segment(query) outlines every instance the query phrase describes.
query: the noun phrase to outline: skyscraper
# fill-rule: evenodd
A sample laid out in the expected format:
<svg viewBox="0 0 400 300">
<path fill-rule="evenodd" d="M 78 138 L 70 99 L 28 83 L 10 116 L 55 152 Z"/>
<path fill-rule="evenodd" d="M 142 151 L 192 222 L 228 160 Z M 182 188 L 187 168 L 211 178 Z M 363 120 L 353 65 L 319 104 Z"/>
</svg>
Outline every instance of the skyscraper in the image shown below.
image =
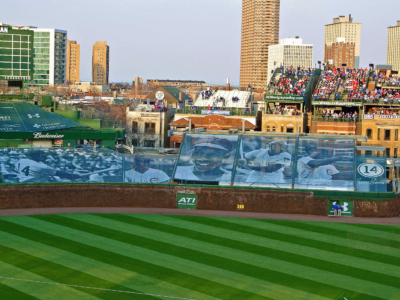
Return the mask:
<svg viewBox="0 0 400 300">
<path fill-rule="evenodd" d="M 346 43 L 355 43 L 354 64 L 354 68 L 359 68 L 360 64 L 360 54 L 361 32 L 361 23 L 353 23 L 353 20 L 350 14 L 350 17 L 340 16 L 334 19 L 332 24 L 325 25 L 325 49 L 332 46 L 333 43 L 339 42 L 343 42 L 342 37 Z M 328 57 L 325 51 L 325 63 L 328 59 L 332 59 L 334 58 Z M 346 62 L 349 67 L 351 64 L 350 62 Z M 333 63 L 336 65 L 336 62 Z"/>
<path fill-rule="evenodd" d="M 109 81 L 109 47 L 106 41 L 102 42 L 97 41 L 93 47 L 92 70 L 92 82 L 101 85 L 108 85 Z"/>
<path fill-rule="evenodd" d="M 69 83 L 75 83 L 80 81 L 80 46 L 76 41 L 68 40 L 67 43 L 67 55 L 66 70 L 67 74 L 66 77 L 66 81 Z"/>
<path fill-rule="evenodd" d="M 392 70 L 396 71 L 400 71 L 400 21 L 397 21 L 397 26 L 393 26 L 388 28 L 388 36 L 387 57 L 387 63 L 388 65 L 392 65 Z"/>
<path fill-rule="evenodd" d="M 42 87 L 52 85 L 64 84 L 66 81 L 66 65 L 67 31 L 55 29 L 47 29 L 32 27 L 30 27 L 30 30 L 34 31 L 33 58 L 33 80 L 28 84 L 31 86 L 35 86 Z"/>
<path fill-rule="evenodd" d="M 257 89 L 264 89 L 268 83 L 268 60 L 268 46 L 278 44 L 279 40 L 279 28 L 280 6 L 280 0 L 272 0 L 268 1 L 260 0 L 243 0 L 242 9 L 242 22 L 241 47 L 240 87 L 246 87 L 251 86 Z"/>
</svg>

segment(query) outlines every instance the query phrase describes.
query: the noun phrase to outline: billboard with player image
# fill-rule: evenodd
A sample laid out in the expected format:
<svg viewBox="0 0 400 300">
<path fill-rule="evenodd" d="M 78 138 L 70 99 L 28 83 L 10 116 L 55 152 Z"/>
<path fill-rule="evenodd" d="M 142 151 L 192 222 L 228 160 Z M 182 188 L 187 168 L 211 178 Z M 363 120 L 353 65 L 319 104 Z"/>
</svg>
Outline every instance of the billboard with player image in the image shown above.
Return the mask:
<svg viewBox="0 0 400 300">
<path fill-rule="evenodd" d="M 0 150 L 0 172 L 2 182 L 7 183 L 49 182 L 122 182 L 122 155 L 107 149 L 96 150 L 90 149 L 49 148 L 19 148 L 13 149 L 5 148 Z"/>
<path fill-rule="evenodd" d="M 355 140 L 342 138 L 317 138 L 299 137 L 296 163 L 295 180 L 294 189 L 301 189 L 337 190 L 347 191 L 355 191 Z"/>
<path fill-rule="evenodd" d="M 296 152 L 297 137 L 261 136 L 253 136 L 243 135 L 239 147 L 234 178 L 234 186 L 241 186 L 266 187 L 287 188 L 292 188 L 293 180 L 294 159 Z"/>
<path fill-rule="evenodd" d="M 160 183 L 170 183 L 172 178 L 173 173 L 177 158 L 177 155 L 145 155 L 137 154 L 133 155 L 129 154 L 124 154 L 124 182 L 128 182 L 153 183 L 155 184 Z"/>
<path fill-rule="evenodd" d="M 198 183 L 216 185 L 230 185 L 232 178 L 232 172 L 238 144 L 239 135 L 224 135 L 190 134 L 186 134 L 182 145 L 173 180 L 182 183 Z"/>
</svg>

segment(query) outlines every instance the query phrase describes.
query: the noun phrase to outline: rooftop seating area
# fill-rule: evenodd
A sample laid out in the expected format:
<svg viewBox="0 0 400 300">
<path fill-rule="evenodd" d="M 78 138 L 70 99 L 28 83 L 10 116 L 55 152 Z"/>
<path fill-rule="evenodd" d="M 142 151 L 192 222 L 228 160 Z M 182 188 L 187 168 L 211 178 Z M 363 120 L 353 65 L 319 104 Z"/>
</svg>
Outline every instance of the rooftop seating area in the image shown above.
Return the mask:
<svg viewBox="0 0 400 300">
<path fill-rule="evenodd" d="M 230 108 L 244 108 L 249 107 L 250 103 L 250 99 L 251 93 L 246 91 L 240 91 L 236 90 L 230 91 L 211 90 L 209 91 L 203 91 L 194 102 L 193 106 L 198 107 L 207 107 Z"/>
<path fill-rule="evenodd" d="M 285 95 L 300 96 L 304 95 L 306 89 L 313 71 L 314 70 L 305 70 L 298 68 L 290 68 L 286 69 L 280 68 L 275 71 L 268 86 L 266 90 L 266 95 Z"/>
<path fill-rule="evenodd" d="M 369 71 L 365 69 L 332 68 L 334 69 L 327 71 L 322 74 L 317 85 L 313 95 L 313 100 L 334 101 L 338 100 L 352 102 L 362 102 L 366 93 L 369 80 Z"/>
<path fill-rule="evenodd" d="M 387 76 L 388 75 L 384 72 L 379 72 L 378 74 L 374 73 L 372 76 L 376 83 L 376 85 L 384 88 L 385 87 L 389 87 L 400 88 L 400 77 L 391 75 Z"/>
</svg>

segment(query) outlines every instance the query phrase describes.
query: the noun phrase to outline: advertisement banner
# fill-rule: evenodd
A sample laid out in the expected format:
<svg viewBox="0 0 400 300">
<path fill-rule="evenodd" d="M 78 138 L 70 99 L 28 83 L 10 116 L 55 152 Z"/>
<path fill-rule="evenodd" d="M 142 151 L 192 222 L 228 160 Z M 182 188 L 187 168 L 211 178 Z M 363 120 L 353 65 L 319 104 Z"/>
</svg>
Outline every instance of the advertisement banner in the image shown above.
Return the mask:
<svg viewBox="0 0 400 300">
<path fill-rule="evenodd" d="M 332 106 L 360 106 L 360 107 L 364 104 L 361 102 L 347 102 L 329 101 L 312 101 L 312 105 Z"/>
<path fill-rule="evenodd" d="M 182 144 L 174 176 L 174 180 L 180 183 L 220 185 L 230 185 L 234 162 L 236 155 L 238 140 L 238 135 L 232 135 L 192 134 L 186 134 Z"/>
<path fill-rule="evenodd" d="M 238 158 L 235 170 L 234 185 L 239 186 L 267 187 L 292 188 L 293 178 L 293 168 L 296 151 L 297 137 L 291 137 L 243 136 L 239 148 Z"/>
<path fill-rule="evenodd" d="M 335 204 L 341 206 L 341 216 L 344 217 L 353 217 L 354 215 L 354 202 L 345 200 L 346 201 L 340 200 L 329 200 L 328 212 L 328 216 L 335 216 L 335 213 L 333 208 Z"/>
<path fill-rule="evenodd" d="M 302 102 L 304 101 L 304 97 L 302 96 L 287 96 L 289 95 L 283 96 L 273 96 L 265 95 L 265 98 L 263 98 L 267 101 L 295 101 Z"/>
<path fill-rule="evenodd" d="M 177 208 L 180 209 L 196 209 L 197 207 L 197 194 L 190 194 L 182 193 L 178 193 L 177 196 Z"/>
<path fill-rule="evenodd" d="M 201 114 L 204 115 L 221 115 L 228 116 L 230 115 L 230 111 L 220 110 L 201 110 Z"/>
<path fill-rule="evenodd" d="M 387 192 L 386 173 L 386 158 L 383 156 L 357 155 L 357 164 L 356 171 L 357 169 L 356 186 L 356 191 L 373 192 Z"/>
<path fill-rule="evenodd" d="M 355 185 L 355 140 L 350 139 L 330 138 L 316 138 L 300 137 L 297 154 L 294 189 L 301 189 L 334 190 L 343 191 L 354 191 Z"/>
</svg>

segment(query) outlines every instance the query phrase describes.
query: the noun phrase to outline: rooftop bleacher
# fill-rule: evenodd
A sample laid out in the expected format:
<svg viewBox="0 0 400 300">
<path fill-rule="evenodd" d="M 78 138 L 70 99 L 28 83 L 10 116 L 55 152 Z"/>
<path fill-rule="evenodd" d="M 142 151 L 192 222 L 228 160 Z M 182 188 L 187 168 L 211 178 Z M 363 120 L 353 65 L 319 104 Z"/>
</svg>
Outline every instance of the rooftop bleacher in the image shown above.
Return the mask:
<svg viewBox="0 0 400 300">
<path fill-rule="evenodd" d="M 325 72 L 321 75 L 313 94 L 313 100 L 318 101 L 334 101 L 359 102 L 363 102 L 367 90 L 370 72 L 366 69 L 355 69 L 335 68 Z"/>
<path fill-rule="evenodd" d="M 312 74 L 313 70 L 301 70 L 291 68 L 287 69 L 277 68 L 271 78 L 270 82 L 266 90 L 266 95 L 273 96 L 281 96 L 285 95 L 296 96 L 303 96 L 305 92 Z"/>
</svg>

